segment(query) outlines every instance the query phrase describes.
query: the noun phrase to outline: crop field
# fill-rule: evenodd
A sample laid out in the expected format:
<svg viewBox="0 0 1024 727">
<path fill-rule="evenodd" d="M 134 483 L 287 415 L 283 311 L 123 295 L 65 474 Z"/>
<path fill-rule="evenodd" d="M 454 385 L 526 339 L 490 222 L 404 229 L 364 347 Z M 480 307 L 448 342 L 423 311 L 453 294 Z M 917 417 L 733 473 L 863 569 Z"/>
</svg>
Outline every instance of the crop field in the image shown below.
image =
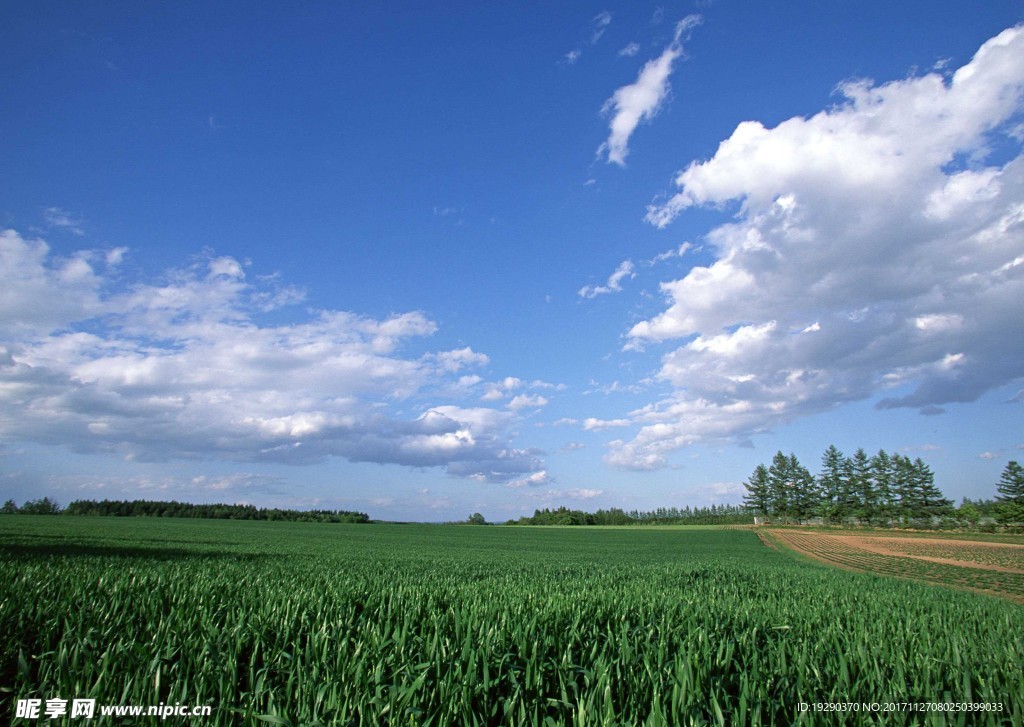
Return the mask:
<svg viewBox="0 0 1024 727">
<path fill-rule="evenodd" d="M 862 571 L 915 579 L 956 587 L 984 591 L 1024 603 L 1024 545 L 1017 545 L 943 539 L 879 537 L 773 528 L 768 534 L 770 538 L 803 554 L 827 563 Z"/>
<path fill-rule="evenodd" d="M 675 528 L 565 528 L 356 525 L 123 518 L 10 516 L 0 519 L 0 711 L 17 725 L 46 722 L 14 718 L 17 699 L 92 698 L 107 704 L 210 704 L 211 717 L 149 724 L 414 725 L 612 725 L 899 724 L 1016 725 L 1024 723 L 1024 608 L 1004 599 L 822 566 L 764 546 L 754 531 Z M 800 712 L 801 702 L 865 703 L 956 702 L 1000 704 L 1001 712 Z"/>
<path fill-rule="evenodd" d="M 971 567 L 996 570 L 1003 569 L 1009 572 L 1024 574 L 1024 544 L 1014 545 L 1002 545 L 981 542 L 923 539 L 883 538 L 847 537 L 863 547 L 881 552 L 928 560 L 964 565 Z"/>
</svg>

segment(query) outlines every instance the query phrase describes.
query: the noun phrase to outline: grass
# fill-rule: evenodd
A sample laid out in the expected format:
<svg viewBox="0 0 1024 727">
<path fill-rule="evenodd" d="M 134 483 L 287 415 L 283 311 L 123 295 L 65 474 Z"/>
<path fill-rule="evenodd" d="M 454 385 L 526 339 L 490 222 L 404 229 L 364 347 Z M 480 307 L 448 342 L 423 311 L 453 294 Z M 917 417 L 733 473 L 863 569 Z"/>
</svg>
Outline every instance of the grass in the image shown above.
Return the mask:
<svg viewBox="0 0 1024 727">
<path fill-rule="evenodd" d="M 1004 712 L 967 715 L 878 714 L 876 724 L 1020 724 L 1024 719 L 1024 609 L 995 599 L 803 563 L 764 547 L 751 530 L 390 526 L 18 516 L 0 519 L 0 712 L 11 716 L 16 698 L 96 698 L 100 704 L 211 704 L 214 724 L 577 724 L 812 724 L 814 715 L 797 713 L 800 701 L 1002 701 Z M 850 724 L 872 723 L 860 714 L 848 716 Z"/>
</svg>

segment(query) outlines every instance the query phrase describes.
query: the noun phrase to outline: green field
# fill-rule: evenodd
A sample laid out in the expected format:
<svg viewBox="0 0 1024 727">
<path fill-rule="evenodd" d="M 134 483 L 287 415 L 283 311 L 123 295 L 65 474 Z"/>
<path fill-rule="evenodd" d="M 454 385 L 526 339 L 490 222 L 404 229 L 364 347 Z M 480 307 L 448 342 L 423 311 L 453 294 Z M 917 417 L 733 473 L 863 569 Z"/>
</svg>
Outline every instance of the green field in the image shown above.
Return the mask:
<svg viewBox="0 0 1024 727">
<path fill-rule="evenodd" d="M 93 698 L 105 704 L 210 704 L 213 718 L 156 720 L 152 724 L 437 725 L 508 724 L 839 724 L 843 716 L 797 712 L 800 702 L 998 702 L 1002 713 L 848 713 L 848 724 L 1024 724 L 1024 608 L 995 598 L 811 564 L 765 547 L 750 530 L 483 527 L 313 524 L 162 519 L 12 516 L 0 518 L 0 714 L 14 718 L 16 699 Z"/>
</svg>

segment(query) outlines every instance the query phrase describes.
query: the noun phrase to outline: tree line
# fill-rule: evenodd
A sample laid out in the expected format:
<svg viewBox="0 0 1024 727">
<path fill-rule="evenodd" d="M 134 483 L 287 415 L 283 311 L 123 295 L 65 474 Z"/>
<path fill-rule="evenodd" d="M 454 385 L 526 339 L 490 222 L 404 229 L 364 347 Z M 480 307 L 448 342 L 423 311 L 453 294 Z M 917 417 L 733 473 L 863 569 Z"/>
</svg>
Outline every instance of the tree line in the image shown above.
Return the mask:
<svg viewBox="0 0 1024 727">
<path fill-rule="evenodd" d="M 633 510 L 628 512 L 618 508 L 600 509 L 593 513 L 561 507 L 554 509 L 537 509 L 533 516 L 525 516 L 515 520 L 509 520 L 506 524 L 531 525 L 621 525 L 668 524 L 711 525 L 748 524 L 753 523 L 753 515 L 740 505 L 712 505 L 708 507 L 660 508 L 650 511 Z"/>
<path fill-rule="evenodd" d="M 369 523 L 369 517 L 366 513 L 342 510 L 295 510 L 275 508 L 258 508 L 252 505 L 232 504 L 196 504 L 173 501 L 119 500 L 76 500 L 63 509 L 53 500 L 44 498 L 25 502 L 20 508 L 13 500 L 8 500 L 0 510 L 4 514 L 58 514 L 92 516 L 122 516 L 198 518 L 215 519 L 347 523 Z"/>
<path fill-rule="evenodd" d="M 743 502 L 752 512 L 769 519 L 801 521 L 819 517 L 830 524 L 853 521 L 884 525 L 922 521 L 951 514 L 953 503 L 936 487 L 931 469 L 919 458 L 914 460 L 898 454 L 890 455 L 882 449 L 871 458 L 861 448 L 850 458 L 831 444 L 822 456 L 820 472 L 815 476 L 792 454 L 777 452 L 769 466 L 759 464 L 745 484 L 748 492 Z"/>
<path fill-rule="evenodd" d="M 744 484 L 747 490 L 743 505 L 755 515 L 782 521 L 803 521 L 815 518 L 834 524 L 852 522 L 880 525 L 931 524 L 937 520 L 956 518 L 976 522 L 981 515 L 980 508 L 966 501 L 958 512 L 935 484 L 933 471 L 921 458 L 914 459 L 882 450 L 870 457 L 861 447 L 849 458 L 831 444 L 822 456 L 819 472 L 815 476 L 792 454 L 777 452 L 769 466 L 759 465 Z M 1000 495 L 992 508 L 985 500 L 978 503 L 994 513 L 996 520 L 1004 524 L 1024 522 L 1024 472 L 1016 462 L 1010 462 L 998 488 Z"/>
</svg>

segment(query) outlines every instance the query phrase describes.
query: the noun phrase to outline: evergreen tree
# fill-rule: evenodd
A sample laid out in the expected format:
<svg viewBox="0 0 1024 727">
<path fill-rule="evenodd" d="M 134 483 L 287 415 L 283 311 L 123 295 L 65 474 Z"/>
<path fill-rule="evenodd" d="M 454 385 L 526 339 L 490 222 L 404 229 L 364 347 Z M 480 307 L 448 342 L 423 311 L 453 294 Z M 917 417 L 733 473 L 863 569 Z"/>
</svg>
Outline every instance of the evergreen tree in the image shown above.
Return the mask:
<svg viewBox="0 0 1024 727">
<path fill-rule="evenodd" d="M 999 494 L 996 498 L 998 504 L 995 509 L 995 517 L 1000 524 L 1015 524 L 1024 523 L 1024 468 L 1015 461 L 1010 461 L 1003 470 L 997 488 Z"/>
<path fill-rule="evenodd" d="M 853 516 L 862 521 L 872 522 L 876 519 L 878 506 L 878 496 L 873 482 L 871 462 L 863 448 L 858 448 L 854 455 L 850 460 L 851 490 L 855 497 L 855 509 Z"/>
<path fill-rule="evenodd" d="M 917 479 L 914 471 L 913 464 L 909 458 L 895 453 L 891 458 L 893 479 L 891 487 L 896 500 L 895 512 L 901 524 L 911 521 L 919 516 L 921 504 Z"/>
<path fill-rule="evenodd" d="M 792 484 L 792 501 L 791 508 L 792 512 L 798 519 L 802 520 L 812 516 L 818 508 L 820 503 L 820 494 L 815 479 L 807 469 L 801 465 L 794 454 L 790 454 L 788 461 L 788 476 Z"/>
<path fill-rule="evenodd" d="M 792 484 L 789 478 L 789 459 L 779 450 L 773 458 L 772 463 L 768 470 L 769 496 L 770 512 L 773 517 L 785 518 L 792 515 Z"/>
<path fill-rule="evenodd" d="M 744 484 L 748 492 L 744 498 L 744 507 L 758 515 L 765 516 L 770 515 L 770 491 L 768 470 L 763 464 L 759 464 L 749 479 Z"/>
<path fill-rule="evenodd" d="M 953 502 L 945 497 L 934 482 L 934 474 L 928 466 L 922 459 L 918 458 L 913 463 L 913 468 L 920 501 L 920 517 L 928 519 L 950 515 L 953 511 Z"/>
<path fill-rule="evenodd" d="M 891 458 L 885 450 L 881 450 L 870 460 L 870 469 L 876 500 L 876 511 L 875 522 L 885 525 L 889 525 L 891 520 L 896 516 L 896 496 L 893 488 L 894 478 L 894 468 Z"/>
<path fill-rule="evenodd" d="M 820 500 L 820 515 L 830 522 L 840 522 L 846 515 L 844 508 L 846 493 L 849 487 L 849 471 L 846 458 L 834 445 L 829 445 L 822 457 L 822 468 L 818 476 L 818 487 L 821 493 Z"/>
</svg>

